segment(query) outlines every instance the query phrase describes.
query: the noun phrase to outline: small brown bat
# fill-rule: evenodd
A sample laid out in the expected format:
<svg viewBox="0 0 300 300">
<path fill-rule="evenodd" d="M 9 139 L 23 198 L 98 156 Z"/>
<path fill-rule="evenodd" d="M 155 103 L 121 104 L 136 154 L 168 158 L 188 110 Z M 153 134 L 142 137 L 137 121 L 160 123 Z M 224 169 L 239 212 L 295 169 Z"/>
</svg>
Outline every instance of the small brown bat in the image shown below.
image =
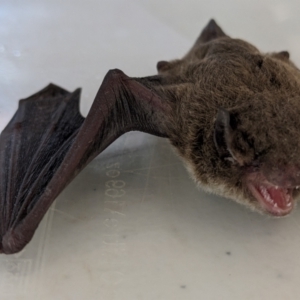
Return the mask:
<svg viewBox="0 0 300 300">
<path fill-rule="evenodd" d="M 80 90 L 70 93 L 52 84 L 27 99 L 21 100 L 17 112 L 0 136 L 0 162 L 1 166 L 0 183 L 0 251 L 7 254 L 19 251 L 30 241 L 41 220 L 54 200 L 72 179 L 95 157 L 121 135 L 133 129 L 168 138 L 185 162 L 199 185 L 211 192 L 230 198 L 255 210 L 275 216 L 284 216 L 291 212 L 299 195 L 300 175 L 300 159 L 297 153 L 300 145 L 300 72 L 289 59 L 287 51 L 265 54 L 247 42 L 227 36 L 215 22 L 211 20 L 186 56 L 179 60 L 157 62 L 158 75 L 141 78 L 130 78 L 119 70 L 112 70 L 108 72 L 97 94 L 88 116 L 84 120 L 78 109 Z"/>
</svg>

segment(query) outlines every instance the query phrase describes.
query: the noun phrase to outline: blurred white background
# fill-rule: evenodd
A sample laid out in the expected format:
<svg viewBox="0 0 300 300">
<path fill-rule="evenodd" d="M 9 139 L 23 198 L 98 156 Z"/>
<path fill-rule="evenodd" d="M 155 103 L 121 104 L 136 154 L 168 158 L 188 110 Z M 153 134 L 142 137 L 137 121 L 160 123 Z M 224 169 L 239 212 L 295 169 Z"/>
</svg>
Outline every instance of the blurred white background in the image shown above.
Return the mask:
<svg viewBox="0 0 300 300">
<path fill-rule="evenodd" d="M 300 211 L 296 210 L 291 216 L 281 219 L 273 219 L 253 213 L 228 200 L 199 191 L 166 140 L 135 132 L 123 136 L 95 160 L 73 181 L 52 206 L 31 243 L 20 253 L 10 256 L 0 255 L 0 299 L 50 299 L 156 300 L 241 299 L 297 299 L 300 292 L 300 262 L 299 258 L 300 242 Z M 17 108 L 19 98 L 27 97 L 52 82 L 71 91 L 82 86 L 81 112 L 86 115 L 104 76 L 110 68 L 119 68 L 130 76 L 143 76 L 155 74 L 156 61 L 181 57 L 186 53 L 210 18 L 214 18 L 228 35 L 245 39 L 264 51 L 289 50 L 295 63 L 300 66 L 300 7 L 298 1 L 252 1 L 138 0 L 24 1 L 2 0 L 0 4 L 0 125 L 2 130 Z M 118 197 L 112 197 L 109 190 L 112 179 L 120 186 Z"/>
</svg>

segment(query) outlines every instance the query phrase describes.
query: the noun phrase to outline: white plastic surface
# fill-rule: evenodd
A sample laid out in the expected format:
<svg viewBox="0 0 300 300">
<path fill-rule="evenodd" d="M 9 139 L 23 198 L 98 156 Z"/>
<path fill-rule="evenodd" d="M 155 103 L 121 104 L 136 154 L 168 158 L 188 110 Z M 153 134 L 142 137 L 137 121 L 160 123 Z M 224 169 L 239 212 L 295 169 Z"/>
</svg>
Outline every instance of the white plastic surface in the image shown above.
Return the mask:
<svg viewBox="0 0 300 300">
<path fill-rule="evenodd" d="M 123 136 L 96 159 L 67 187 L 52 206 L 29 245 L 20 253 L 10 256 L 0 255 L 0 300 L 34 299 L 145 300 L 202 300 L 266 299 L 279 300 L 298 299 L 300 294 L 300 209 L 284 219 L 273 219 L 253 213 L 230 201 L 198 190 L 166 140 L 133 131 Z M 213 16 L 229 35 L 246 39 L 264 51 L 289 50 L 294 61 L 300 66 L 299 1 L 244 1 L 140 0 L 24 1 L 2 0 L 0 4 L 0 126 L 2 130 L 16 109 L 19 98 L 27 97 L 52 82 L 71 91 L 82 86 L 81 111 L 86 115 L 105 74 L 109 69 L 117 67 L 130 76 L 143 76 L 155 74 L 156 61 L 180 57 L 185 54 L 209 19 Z"/>
</svg>

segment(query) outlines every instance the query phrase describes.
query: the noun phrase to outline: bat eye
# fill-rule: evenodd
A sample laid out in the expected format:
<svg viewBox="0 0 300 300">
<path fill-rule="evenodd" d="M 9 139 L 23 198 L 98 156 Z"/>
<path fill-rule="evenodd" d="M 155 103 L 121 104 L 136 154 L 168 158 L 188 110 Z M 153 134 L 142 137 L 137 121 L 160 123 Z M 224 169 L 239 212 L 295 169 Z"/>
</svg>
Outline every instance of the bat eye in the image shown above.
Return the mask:
<svg viewBox="0 0 300 300">
<path fill-rule="evenodd" d="M 257 65 L 259 69 L 261 69 L 263 64 L 263 59 L 259 59 L 257 62 Z"/>
<path fill-rule="evenodd" d="M 251 61 L 253 61 L 256 67 L 258 67 L 260 69 L 262 68 L 264 61 L 263 57 L 261 55 L 257 54 L 251 56 Z"/>
</svg>

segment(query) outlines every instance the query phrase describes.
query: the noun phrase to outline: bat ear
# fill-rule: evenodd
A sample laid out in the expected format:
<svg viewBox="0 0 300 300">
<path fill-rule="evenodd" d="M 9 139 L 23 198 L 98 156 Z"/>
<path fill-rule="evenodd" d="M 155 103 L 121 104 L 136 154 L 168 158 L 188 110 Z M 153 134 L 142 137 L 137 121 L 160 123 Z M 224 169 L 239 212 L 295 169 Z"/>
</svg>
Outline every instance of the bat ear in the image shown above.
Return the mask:
<svg viewBox="0 0 300 300">
<path fill-rule="evenodd" d="M 222 108 L 220 108 L 217 114 L 214 131 L 214 142 L 217 150 L 221 158 L 228 158 L 232 157 L 232 156 L 229 150 L 229 147 L 232 133 L 232 129 L 230 123 L 230 113 L 226 110 Z"/>
<path fill-rule="evenodd" d="M 170 69 L 171 65 L 171 63 L 167 61 L 159 61 L 156 66 L 156 67 L 159 72 L 166 71 L 169 69 Z"/>
<path fill-rule="evenodd" d="M 217 114 L 214 131 L 214 141 L 215 145 L 220 157 L 227 160 L 238 163 L 240 165 L 244 165 L 250 162 L 254 159 L 253 146 L 246 133 L 240 131 L 237 127 L 237 120 L 235 116 L 231 114 L 226 110 L 222 108 L 220 108 Z"/>
<path fill-rule="evenodd" d="M 223 31 L 217 24 L 212 18 L 202 31 L 196 42 L 196 44 L 209 42 L 211 40 L 227 36 Z"/>
<path fill-rule="evenodd" d="M 284 60 L 288 60 L 290 57 L 290 55 L 288 51 L 282 51 L 280 52 L 274 53 L 274 56 L 279 59 Z"/>
</svg>

